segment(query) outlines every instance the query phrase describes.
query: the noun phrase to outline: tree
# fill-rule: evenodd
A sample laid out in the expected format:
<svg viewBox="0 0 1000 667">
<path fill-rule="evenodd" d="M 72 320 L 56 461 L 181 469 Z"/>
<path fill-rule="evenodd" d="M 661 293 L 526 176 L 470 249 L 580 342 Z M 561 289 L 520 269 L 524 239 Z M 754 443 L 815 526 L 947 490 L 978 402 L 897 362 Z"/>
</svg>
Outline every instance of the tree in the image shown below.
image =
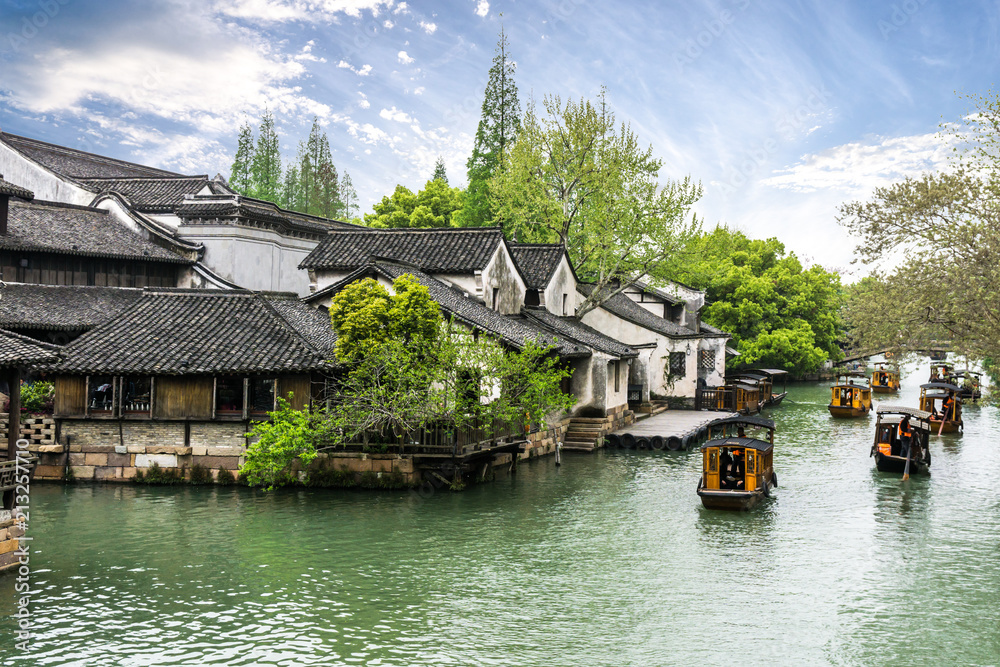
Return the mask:
<svg viewBox="0 0 1000 667">
<path fill-rule="evenodd" d="M 240 194 L 250 195 L 253 189 L 253 182 L 251 168 L 254 158 L 254 145 L 253 132 L 247 120 L 240 128 L 237 143 L 237 148 L 231 170 L 229 185 Z"/>
<path fill-rule="evenodd" d="M 357 216 L 359 211 L 358 200 L 358 196 L 349 173 L 344 170 L 340 184 L 340 190 L 342 214 L 345 219 L 351 219 Z"/>
<path fill-rule="evenodd" d="M 869 201 L 842 204 L 839 220 L 860 241 L 856 251 L 860 261 L 876 270 L 862 298 L 852 299 L 847 312 L 852 344 L 863 349 L 926 349 L 934 341 L 949 342 L 954 350 L 983 363 L 996 374 L 1000 351 L 1000 212 L 995 204 L 1000 199 L 1000 100 L 995 93 L 985 96 L 969 96 L 975 107 L 959 124 L 944 125 L 942 136 L 955 150 L 947 171 L 908 178 L 894 185 L 876 189 Z"/>
<path fill-rule="evenodd" d="M 448 184 L 448 180 L 444 161 L 443 157 L 439 156 L 438 157 L 435 163 L 434 172 L 431 179 L 433 181 L 441 181 L 446 185 Z"/>
<path fill-rule="evenodd" d="M 299 169 L 294 165 L 289 165 L 286 169 L 281 191 L 280 205 L 287 210 L 298 211 L 302 211 L 302 200 Z"/>
<path fill-rule="evenodd" d="M 272 202 L 280 201 L 281 177 L 281 160 L 279 140 L 275 128 L 275 123 L 273 115 L 270 111 L 265 109 L 259 129 L 257 143 L 251 162 L 251 172 L 252 192 L 254 197 Z"/>
<path fill-rule="evenodd" d="M 507 38 L 502 28 L 492 64 L 489 71 L 480 120 L 478 125 L 472 153 L 467 163 L 467 174 L 468 182 L 464 203 L 458 221 L 458 226 L 482 226 L 491 224 L 495 218 L 495 205 L 489 195 L 488 182 L 503 166 L 505 150 L 515 141 L 521 126 L 521 111 L 514 76 L 516 65 L 509 57 Z"/>
<path fill-rule="evenodd" d="M 397 185 L 391 197 L 385 197 L 373 207 L 373 213 L 364 215 L 365 225 L 378 228 L 425 227 L 447 227 L 453 225 L 454 214 L 462 208 L 462 194 L 460 188 L 451 188 L 444 180 L 432 179 L 427 182 L 424 189 L 415 194 L 403 185 Z"/>
<path fill-rule="evenodd" d="M 596 104 L 585 100 L 564 102 L 557 96 L 546 96 L 543 104 L 547 116 L 539 116 L 530 104 L 517 139 L 504 156 L 503 168 L 496 171 L 489 183 L 490 199 L 507 234 L 525 242 L 563 242 L 578 273 L 596 286 L 575 313 L 580 317 L 641 278 L 655 282 L 665 278 L 673 257 L 699 228 L 689 209 L 701 197 L 701 186 L 687 179 L 662 185 L 656 180 L 663 161 L 653 156 L 652 148 L 642 149 L 628 124 L 617 128 L 614 114 L 608 110 L 603 90 Z"/>
<path fill-rule="evenodd" d="M 838 343 L 841 335 L 839 312 L 842 302 L 840 277 L 817 266 L 805 270 L 794 254 L 788 253 L 777 239 L 757 240 L 723 226 L 717 226 L 714 230 L 694 236 L 678 256 L 681 260 L 672 267 L 671 274 L 676 280 L 705 291 L 708 304 L 702 311 L 703 320 L 733 335 L 733 343 L 741 354 L 732 361 L 739 366 L 769 366 L 783 368 L 799 375 L 817 370 L 827 359 L 840 360 L 841 354 Z"/>
<path fill-rule="evenodd" d="M 476 334 L 450 321 L 442 320 L 436 303 L 431 300 L 428 290 L 408 274 L 395 279 L 392 293 L 370 278 L 350 285 L 335 297 L 331 306 L 331 321 L 338 334 L 336 355 L 345 372 L 331 399 L 328 413 L 289 410 L 286 402 L 271 417 L 270 425 L 256 425 L 253 432 L 260 439 L 248 448 L 242 470 L 251 484 L 273 487 L 290 481 L 287 471 L 297 458 L 306 466 L 318 453 L 352 442 L 368 443 L 371 436 L 397 443 L 400 437 L 431 425 L 445 423 L 455 430 L 474 424 L 477 428 L 542 421 L 544 416 L 570 408 L 574 398 L 561 392 L 561 380 L 569 374 L 547 345 L 528 341 L 521 350 L 511 351 L 489 336 Z"/>
</svg>

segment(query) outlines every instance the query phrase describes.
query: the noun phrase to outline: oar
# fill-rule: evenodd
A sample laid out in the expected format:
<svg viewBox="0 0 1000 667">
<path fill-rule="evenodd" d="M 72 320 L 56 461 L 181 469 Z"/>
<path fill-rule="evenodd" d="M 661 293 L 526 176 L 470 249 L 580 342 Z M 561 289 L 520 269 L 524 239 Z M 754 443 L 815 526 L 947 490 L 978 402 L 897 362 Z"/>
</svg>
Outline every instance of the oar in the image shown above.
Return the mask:
<svg viewBox="0 0 1000 667">
<path fill-rule="evenodd" d="M 941 424 L 939 428 L 939 431 L 938 436 L 942 435 L 947 415 L 947 410 L 943 410 L 942 412 L 941 419 Z"/>
<path fill-rule="evenodd" d="M 906 462 L 904 468 L 904 472 L 903 476 L 902 481 L 907 481 L 909 478 L 909 472 L 911 456 L 912 448 L 913 447 L 912 436 L 908 446 Z"/>
</svg>

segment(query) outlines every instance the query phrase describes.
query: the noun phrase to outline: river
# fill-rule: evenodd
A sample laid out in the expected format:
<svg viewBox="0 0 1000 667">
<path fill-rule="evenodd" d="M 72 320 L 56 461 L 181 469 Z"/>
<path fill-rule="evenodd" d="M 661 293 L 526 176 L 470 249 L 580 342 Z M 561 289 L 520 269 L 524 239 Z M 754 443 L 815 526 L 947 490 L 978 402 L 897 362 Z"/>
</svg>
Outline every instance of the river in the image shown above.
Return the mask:
<svg viewBox="0 0 1000 667">
<path fill-rule="evenodd" d="M 14 618 L 0 620 L 2 665 L 480 665 L 529 666 L 746 664 L 831 665 L 1000 665 L 1000 413 L 993 407 L 966 407 L 964 434 L 932 438 L 933 475 L 909 479 L 877 473 L 869 456 L 875 418 L 832 421 L 827 412 L 828 384 L 794 384 L 784 405 L 767 413 L 778 423 L 774 461 L 780 484 L 772 499 L 748 514 L 705 511 L 695 493 L 701 462 L 694 452 L 601 452 L 595 455 L 566 455 L 561 469 L 549 458 L 522 465 L 516 476 L 456 493 L 417 494 L 300 490 L 265 493 L 235 488 L 34 485 L 31 497 L 31 621 L 36 634 L 26 655 L 14 648 Z M 927 363 L 904 375 L 902 394 L 886 401 L 914 406 Z M 14 577 L 0 579 L 0 609 L 15 608 Z"/>
</svg>

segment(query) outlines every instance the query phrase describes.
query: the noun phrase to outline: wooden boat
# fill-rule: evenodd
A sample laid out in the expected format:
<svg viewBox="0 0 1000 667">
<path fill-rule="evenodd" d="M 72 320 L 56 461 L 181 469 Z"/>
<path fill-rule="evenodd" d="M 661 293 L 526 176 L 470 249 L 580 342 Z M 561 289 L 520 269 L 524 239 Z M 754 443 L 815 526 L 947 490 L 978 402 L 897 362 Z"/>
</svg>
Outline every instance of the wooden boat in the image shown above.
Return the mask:
<svg viewBox="0 0 1000 667">
<path fill-rule="evenodd" d="M 876 467 L 880 472 L 901 473 L 905 472 L 907 455 L 899 438 L 899 424 L 907 416 L 913 435 L 910 453 L 909 474 L 929 474 L 931 459 L 928 443 L 933 426 L 930 420 L 932 413 L 921 410 L 899 406 L 880 406 L 877 412 L 875 436 L 870 455 L 875 458 Z"/>
<path fill-rule="evenodd" d="M 899 391 L 900 385 L 900 375 L 898 369 L 891 364 L 884 362 L 877 362 L 871 377 L 870 387 L 873 393 L 895 393 Z"/>
<path fill-rule="evenodd" d="M 723 411 L 737 412 L 741 414 L 751 414 L 758 413 L 764 404 L 760 396 L 761 388 L 758 382 L 740 378 L 734 378 L 721 387 L 710 387 L 701 391 L 702 398 L 701 403 L 704 408 Z"/>
<path fill-rule="evenodd" d="M 974 371 L 964 369 L 955 371 L 952 376 L 952 380 L 954 384 L 960 387 L 959 396 L 963 401 L 977 401 L 982 397 L 981 386 L 981 373 Z"/>
<path fill-rule="evenodd" d="M 953 364 L 945 361 L 933 361 L 930 366 L 930 372 L 928 382 L 952 382 L 952 375 L 954 371 Z"/>
<path fill-rule="evenodd" d="M 758 417 L 740 416 L 719 420 L 710 427 L 710 439 L 702 445 L 703 471 L 696 490 L 705 508 L 725 510 L 749 510 L 770 495 L 770 489 L 777 486 L 777 478 L 773 468 L 774 421 Z M 719 428 L 722 433 L 714 433 Z"/>
<path fill-rule="evenodd" d="M 736 377 L 738 378 L 757 381 L 761 388 L 761 399 L 764 406 L 772 406 L 779 405 L 787 395 L 786 383 L 788 372 L 780 369 L 751 369 L 739 373 Z M 775 378 L 782 378 L 782 386 L 779 392 L 775 392 Z"/>
<path fill-rule="evenodd" d="M 960 387 L 951 383 L 939 382 L 932 382 L 920 386 L 921 392 L 919 404 L 921 410 L 931 413 L 930 422 L 933 433 L 953 433 L 963 428 L 962 413 L 962 401 L 959 395 Z M 942 404 L 950 396 L 954 399 L 951 408 L 947 410 L 947 414 L 942 415 Z M 941 427 L 942 416 L 944 420 L 943 431 Z"/>
<path fill-rule="evenodd" d="M 839 375 L 836 384 L 831 387 L 831 401 L 827 408 L 833 417 L 842 418 L 861 417 L 867 415 L 872 408 L 871 389 L 867 375 L 863 373 L 847 372 Z"/>
</svg>

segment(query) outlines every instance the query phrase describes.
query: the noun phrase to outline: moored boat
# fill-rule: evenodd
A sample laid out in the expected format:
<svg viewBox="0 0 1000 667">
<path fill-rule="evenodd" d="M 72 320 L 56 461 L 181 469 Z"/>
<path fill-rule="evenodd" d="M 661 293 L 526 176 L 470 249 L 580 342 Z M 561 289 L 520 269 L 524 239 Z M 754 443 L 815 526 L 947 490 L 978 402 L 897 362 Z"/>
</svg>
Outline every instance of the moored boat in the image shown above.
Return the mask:
<svg viewBox="0 0 1000 667">
<path fill-rule="evenodd" d="M 770 496 L 770 490 L 777 486 L 777 477 L 773 469 L 774 422 L 760 417 L 732 417 L 715 422 L 710 428 L 713 434 L 701 447 L 703 471 L 696 491 L 707 509 L 734 510 L 749 510 L 758 504 L 762 499 Z M 715 434 L 715 429 L 720 429 L 721 433 Z"/>
<path fill-rule="evenodd" d="M 876 467 L 880 472 L 918 474 L 929 473 L 931 458 L 928 442 L 933 425 L 930 420 L 932 414 L 926 411 L 902 406 L 880 406 L 877 412 L 875 436 L 870 455 L 875 458 Z M 904 426 L 901 433 L 901 422 Z"/>
<path fill-rule="evenodd" d="M 955 385 L 960 387 L 958 395 L 963 401 L 977 401 L 982 397 L 981 388 L 981 373 L 969 370 L 957 370 L 953 373 L 952 380 Z"/>
<path fill-rule="evenodd" d="M 892 364 L 885 362 L 877 362 L 872 373 L 870 385 L 873 393 L 895 393 L 899 391 L 900 385 L 900 375 L 898 369 Z"/>
<path fill-rule="evenodd" d="M 954 368 L 952 363 L 945 361 L 935 361 L 930 364 L 930 370 L 928 382 L 952 382 L 952 376 Z"/>
<path fill-rule="evenodd" d="M 761 399 L 764 406 L 772 406 L 779 405 L 787 395 L 786 383 L 788 372 L 780 369 L 750 369 L 739 373 L 737 377 L 757 380 L 761 387 Z M 778 377 L 782 380 L 782 385 L 779 392 L 775 390 L 775 381 Z"/>
<path fill-rule="evenodd" d="M 954 433 L 963 428 L 962 411 L 962 401 L 959 395 L 960 388 L 954 384 L 942 382 L 932 382 L 921 385 L 920 409 L 931 413 L 930 421 L 932 433 Z M 944 423 L 942 428 L 942 419 Z"/>
<path fill-rule="evenodd" d="M 827 408 L 833 417 L 842 418 L 862 417 L 868 414 L 872 408 L 871 389 L 867 375 L 859 372 L 846 372 L 838 375 L 838 380 L 831 388 L 831 401 Z"/>
</svg>

